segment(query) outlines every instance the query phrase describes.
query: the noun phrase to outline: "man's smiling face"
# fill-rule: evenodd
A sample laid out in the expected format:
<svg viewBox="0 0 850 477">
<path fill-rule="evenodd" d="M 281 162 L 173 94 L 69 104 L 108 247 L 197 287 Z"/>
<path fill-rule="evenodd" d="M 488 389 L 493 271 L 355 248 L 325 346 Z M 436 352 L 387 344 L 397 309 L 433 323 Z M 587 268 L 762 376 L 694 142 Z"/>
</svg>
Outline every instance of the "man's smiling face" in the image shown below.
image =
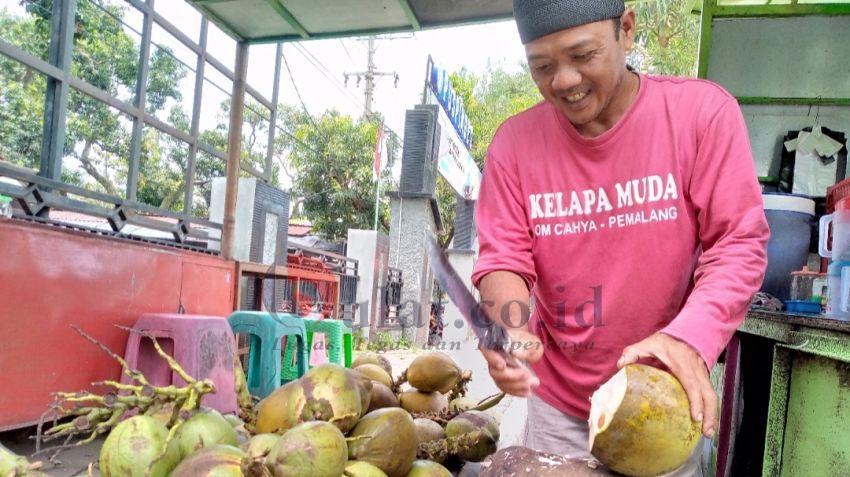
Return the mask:
<svg viewBox="0 0 850 477">
<path fill-rule="evenodd" d="M 532 77 L 544 98 L 558 108 L 568 120 L 580 129 L 596 121 L 604 122 L 608 115 L 617 113 L 608 109 L 624 92 L 624 79 L 628 72 L 625 67 L 625 57 L 632 45 L 634 32 L 634 12 L 628 9 L 619 21 L 605 20 L 575 27 L 550 34 L 527 43 L 525 49 Z"/>
</svg>

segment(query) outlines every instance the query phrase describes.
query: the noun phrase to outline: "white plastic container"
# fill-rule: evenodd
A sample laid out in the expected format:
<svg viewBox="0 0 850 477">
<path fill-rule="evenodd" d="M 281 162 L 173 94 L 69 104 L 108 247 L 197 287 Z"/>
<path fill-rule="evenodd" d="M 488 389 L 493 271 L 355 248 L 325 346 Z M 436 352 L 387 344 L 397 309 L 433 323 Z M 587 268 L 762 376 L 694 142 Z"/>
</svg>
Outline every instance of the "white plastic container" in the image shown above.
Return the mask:
<svg viewBox="0 0 850 477">
<path fill-rule="evenodd" d="M 826 307 L 824 310 L 824 314 L 832 318 L 843 319 L 850 319 L 850 262 L 834 262 L 828 266 L 828 281 Z"/>
<path fill-rule="evenodd" d="M 819 227 L 819 253 L 822 257 L 831 259 L 834 261 L 841 261 L 850 260 L 850 201 L 843 199 L 837 203 L 835 213 L 821 217 Z M 831 225 L 832 246 L 828 247 L 828 239 L 830 235 L 830 226 Z"/>
</svg>

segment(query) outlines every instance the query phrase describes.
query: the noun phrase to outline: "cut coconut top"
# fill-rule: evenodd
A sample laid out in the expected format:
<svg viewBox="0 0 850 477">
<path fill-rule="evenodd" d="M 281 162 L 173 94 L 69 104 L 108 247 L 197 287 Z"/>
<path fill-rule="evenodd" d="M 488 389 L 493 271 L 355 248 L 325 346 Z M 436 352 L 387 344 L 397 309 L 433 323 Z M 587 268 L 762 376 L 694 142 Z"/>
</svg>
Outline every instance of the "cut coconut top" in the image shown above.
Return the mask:
<svg viewBox="0 0 850 477">
<path fill-rule="evenodd" d="M 596 435 L 605 431 L 613 420 L 616 412 L 619 408 L 626 394 L 628 386 L 628 380 L 626 368 L 624 367 L 616 374 L 599 388 L 591 397 L 591 407 L 589 421 L 589 450 L 593 449 L 594 440 Z"/>
</svg>

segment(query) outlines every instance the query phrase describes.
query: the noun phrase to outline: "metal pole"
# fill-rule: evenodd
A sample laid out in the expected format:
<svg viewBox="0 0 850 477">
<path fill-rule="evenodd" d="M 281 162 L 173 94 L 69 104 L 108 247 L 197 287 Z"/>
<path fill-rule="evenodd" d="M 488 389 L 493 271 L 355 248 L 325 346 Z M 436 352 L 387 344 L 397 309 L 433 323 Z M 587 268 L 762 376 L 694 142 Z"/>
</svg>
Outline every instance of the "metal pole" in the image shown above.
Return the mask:
<svg viewBox="0 0 850 477">
<path fill-rule="evenodd" d="M 367 71 L 365 77 L 366 82 L 365 91 L 365 96 L 364 115 L 367 119 L 371 116 L 374 91 L 375 68 L 374 59 L 376 50 L 375 47 L 375 37 L 371 35 L 368 39 L 368 50 Z"/>
<path fill-rule="evenodd" d="M 139 61 L 134 100 L 134 107 L 145 110 L 150 58 L 151 40 L 153 21 L 153 14 L 149 11 L 144 13 L 144 19 Z M 130 201 L 136 201 L 138 188 L 139 170 L 144 121 L 142 116 L 134 117 L 126 189 L 126 198 Z M 148 0 L 148 5 L 154 7 L 154 0 Z"/>
<path fill-rule="evenodd" d="M 272 182 L 273 162 L 273 158 L 275 151 L 275 144 L 277 121 L 278 106 L 280 86 L 281 66 L 281 61 L 283 53 L 283 43 L 278 43 L 276 49 L 276 57 L 275 66 L 274 83 L 271 103 L 269 127 L 269 134 L 266 161 L 264 176 L 265 180 L 270 183 Z"/>
<path fill-rule="evenodd" d="M 231 105 L 228 144 L 227 169 L 225 205 L 222 235 L 222 256 L 226 259 L 233 259 L 235 250 L 234 237 L 236 217 L 236 204 L 238 193 L 238 184 L 240 168 L 243 114 L 246 85 L 248 54 L 248 44 L 240 41 L 237 46 L 235 75 Z"/>
<path fill-rule="evenodd" d="M 45 95 L 44 122 L 40 170 L 39 175 L 56 180 L 60 180 L 62 167 L 62 158 L 64 153 L 67 107 L 69 92 L 69 85 L 67 81 L 48 76 Z M 76 0 L 66 0 L 53 2 L 51 25 L 51 37 L 48 55 L 48 60 L 50 64 L 62 70 L 64 74 L 69 75 L 72 61 L 73 39 L 75 24 Z"/>
<path fill-rule="evenodd" d="M 209 20 L 203 19 L 201 23 L 201 28 L 199 42 L 200 49 L 197 55 L 196 73 L 190 134 L 193 140 L 191 144 L 185 179 L 184 200 L 184 212 L 187 217 L 191 217 L 193 212 L 194 200 L 194 184 L 196 169 L 197 158 L 199 151 L 198 137 L 199 137 L 201 106 L 204 83 L 204 78 L 206 66 L 206 50 Z"/>
<path fill-rule="evenodd" d="M 381 181 L 380 169 L 377 175 L 377 179 L 375 195 L 375 204 L 374 223 L 373 230 L 376 231 L 378 230 L 378 224 L 380 201 L 380 187 Z"/>
</svg>

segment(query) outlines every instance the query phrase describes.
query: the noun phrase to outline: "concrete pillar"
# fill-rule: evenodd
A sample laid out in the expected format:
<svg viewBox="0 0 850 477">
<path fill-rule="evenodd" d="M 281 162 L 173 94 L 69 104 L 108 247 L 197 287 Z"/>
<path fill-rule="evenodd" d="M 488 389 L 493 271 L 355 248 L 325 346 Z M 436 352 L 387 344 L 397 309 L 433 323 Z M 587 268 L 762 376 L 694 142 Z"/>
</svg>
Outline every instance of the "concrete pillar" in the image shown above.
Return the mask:
<svg viewBox="0 0 850 477">
<path fill-rule="evenodd" d="M 383 293 L 387 278 L 389 240 L 387 235 L 371 230 L 348 229 L 347 256 L 354 259 L 358 260 L 358 267 L 359 281 L 357 295 L 358 311 L 354 326 L 359 326 L 364 338 L 370 338 L 371 330 L 377 328 L 384 313 L 383 304 Z"/>
<path fill-rule="evenodd" d="M 402 293 L 402 308 L 400 312 L 400 323 L 404 337 L 423 347 L 427 342 L 431 299 L 433 284 L 433 275 L 427 263 L 427 256 L 425 245 L 427 234 L 435 234 L 439 228 L 439 215 L 436 202 L 433 198 L 402 195 L 391 194 L 390 256 L 389 267 L 401 269 L 403 282 Z"/>
</svg>

